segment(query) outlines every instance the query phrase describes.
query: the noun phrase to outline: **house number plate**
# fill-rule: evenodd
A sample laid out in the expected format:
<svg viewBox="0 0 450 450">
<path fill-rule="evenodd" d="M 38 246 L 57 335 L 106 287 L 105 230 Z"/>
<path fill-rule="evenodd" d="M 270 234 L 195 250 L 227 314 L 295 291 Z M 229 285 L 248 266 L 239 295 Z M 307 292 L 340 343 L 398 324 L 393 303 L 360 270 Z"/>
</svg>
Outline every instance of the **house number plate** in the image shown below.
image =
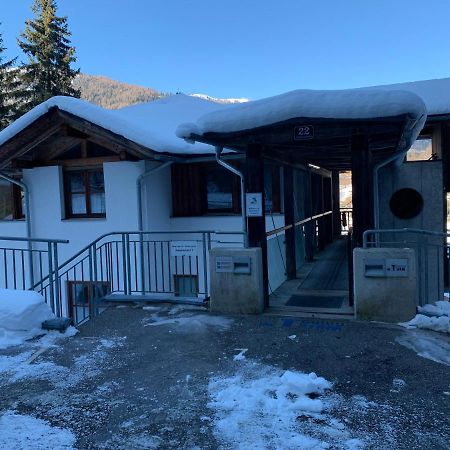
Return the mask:
<svg viewBox="0 0 450 450">
<path fill-rule="evenodd" d="M 314 127 L 311 125 L 302 125 L 300 126 L 296 126 L 294 129 L 294 140 L 298 140 L 313 139 L 314 137 Z"/>
</svg>

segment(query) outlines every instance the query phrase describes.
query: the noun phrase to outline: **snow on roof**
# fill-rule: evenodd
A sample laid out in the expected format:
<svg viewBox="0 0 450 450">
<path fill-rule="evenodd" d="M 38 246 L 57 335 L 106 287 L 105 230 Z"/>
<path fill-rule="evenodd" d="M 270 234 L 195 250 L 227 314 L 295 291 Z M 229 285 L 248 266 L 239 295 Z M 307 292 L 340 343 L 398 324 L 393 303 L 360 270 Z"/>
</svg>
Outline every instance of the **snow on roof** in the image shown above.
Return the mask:
<svg viewBox="0 0 450 450">
<path fill-rule="evenodd" d="M 296 118 L 323 118 L 348 120 L 355 119 L 371 119 L 409 114 L 413 119 L 417 119 L 420 131 L 426 117 L 426 108 L 422 99 L 415 94 L 407 91 L 370 89 L 361 89 L 325 91 L 315 90 L 298 90 L 252 102 L 229 106 L 228 108 L 211 112 L 202 116 L 194 123 L 181 124 L 177 129 L 177 136 L 188 139 L 191 135 L 202 135 L 209 132 L 224 133 L 229 133 L 242 131 L 273 124 Z"/>
<path fill-rule="evenodd" d="M 176 154 L 210 154 L 215 152 L 211 146 L 201 143 L 189 144 L 175 136 L 175 129 L 180 122 L 196 120 L 200 115 L 229 106 L 182 94 L 178 94 L 150 102 L 130 106 L 117 110 L 108 110 L 79 99 L 61 96 L 54 97 L 35 107 L 6 128 L 0 132 L 0 145 L 2 145 L 46 113 L 53 107 L 72 114 L 113 132 L 154 151 Z"/>
<path fill-rule="evenodd" d="M 423 100 L 426 106 L 428 115 L 450 114 L 450 78 L 444 78 L 442 79 L 438 79 L 409 82 L 377 86 L 372 87 L 369 89 L 396 90 L 403 90 L 408 91 L 420 96 Z"/>
</svg>

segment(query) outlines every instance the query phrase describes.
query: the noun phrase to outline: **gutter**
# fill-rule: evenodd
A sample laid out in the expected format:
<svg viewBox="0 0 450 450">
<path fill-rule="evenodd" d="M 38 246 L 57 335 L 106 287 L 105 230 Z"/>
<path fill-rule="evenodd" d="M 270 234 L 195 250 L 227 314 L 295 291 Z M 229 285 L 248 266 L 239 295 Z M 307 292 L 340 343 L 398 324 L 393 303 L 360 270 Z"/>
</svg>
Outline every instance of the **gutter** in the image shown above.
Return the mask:
<svg viewBox="0 0 450 450">
<path fill-rule="evenodd" d="M 215 146 L 216 154 L 216 159 L 217 163 L 240 178 L 241 196 L 241 209 L 242 225 L 242 229 L 244 237 L 244 248 L 248 248 L 248 235 L 247 231 L 246 208 L 246 201 L 245 190 L 244 175 L 237 169 L 231 165 L 227 163 L 221 159 L 221 154 L 223 150 L 223 147 Z"/>
<path fill-rule="evenodd" d="M 23 182 L 15 179 L 5 174 L 0 172 L 0 178 L 20 187 L 24 191 L 25 209 L 26 233 L 28 240 L 27 246 L 28 250 L 29 274 L 31 286 L 33 286 L 34 282 L 34 278 L 33 259 L 32 254 L 33 246 L 30 240 L 32 237 L 32 221 L 31 217 L 30 196 L 30 192 L 28 186 Z"/>
</svg>

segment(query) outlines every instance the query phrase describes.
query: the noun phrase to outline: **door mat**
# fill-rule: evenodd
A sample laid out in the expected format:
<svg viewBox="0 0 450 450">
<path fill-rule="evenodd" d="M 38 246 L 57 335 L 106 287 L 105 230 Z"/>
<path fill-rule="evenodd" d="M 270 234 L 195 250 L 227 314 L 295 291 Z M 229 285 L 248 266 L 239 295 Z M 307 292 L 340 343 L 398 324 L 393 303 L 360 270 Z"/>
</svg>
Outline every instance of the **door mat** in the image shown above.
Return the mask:
<svg viewBox="0 0 450 450">
<path fill-rule="evenodd" d="M 292 295 L 286 304 L 286 306 L 308 307 L 311 308 L 340 308 L 344 302 L 345 296 L 343 295 L 316 296 L 314 295 Z"/>
</svg>

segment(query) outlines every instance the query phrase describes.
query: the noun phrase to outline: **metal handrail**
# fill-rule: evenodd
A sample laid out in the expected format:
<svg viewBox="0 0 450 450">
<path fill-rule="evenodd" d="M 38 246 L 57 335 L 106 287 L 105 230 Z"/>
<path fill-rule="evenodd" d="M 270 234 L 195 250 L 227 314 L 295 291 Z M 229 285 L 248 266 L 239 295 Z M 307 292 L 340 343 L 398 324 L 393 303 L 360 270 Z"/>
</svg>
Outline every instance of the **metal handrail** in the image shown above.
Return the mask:
<svg viewBox="0 0 450 450">
<path fill-rule="evenodd" d="M 52 243 L 58 244 L 63 243 L 67 244 L 68 242 L 69 244 L 69 240 L 57 239 L 32 238 L 18 237 L 10 237 L 0 236 L 0 241 L 9 241 L 30 242 Z"/>
<path fill-rule="evenodd" d="M 302 225 L 322 217 L 332 214 L 332 211 L 327 211 L 327 212 L 312 216 L 308 218 L 304 219 L 303 219 L 292 224 L 286 225 L 282 227 L 277 228 L 273 230 L 266 232 L 266 237 L 268 237 L 298 226 Z"/>
<path fill-rule="evenodd" d="M 432 230 L 427 230 L 411 228 L 403 228 L 399 229 L 375 229 L 367 230 L 363 232 L 363 248 L 368 248 L 368 243 L 369 245 L 368 238 L 369 234 L 380 234 L 395 233 L 393 234 L 402 233 L 414 233 L 418 234 L 425 235 L 440 237 L 450 237 L 450 233 L 431 231 Z"/>
</svg>

